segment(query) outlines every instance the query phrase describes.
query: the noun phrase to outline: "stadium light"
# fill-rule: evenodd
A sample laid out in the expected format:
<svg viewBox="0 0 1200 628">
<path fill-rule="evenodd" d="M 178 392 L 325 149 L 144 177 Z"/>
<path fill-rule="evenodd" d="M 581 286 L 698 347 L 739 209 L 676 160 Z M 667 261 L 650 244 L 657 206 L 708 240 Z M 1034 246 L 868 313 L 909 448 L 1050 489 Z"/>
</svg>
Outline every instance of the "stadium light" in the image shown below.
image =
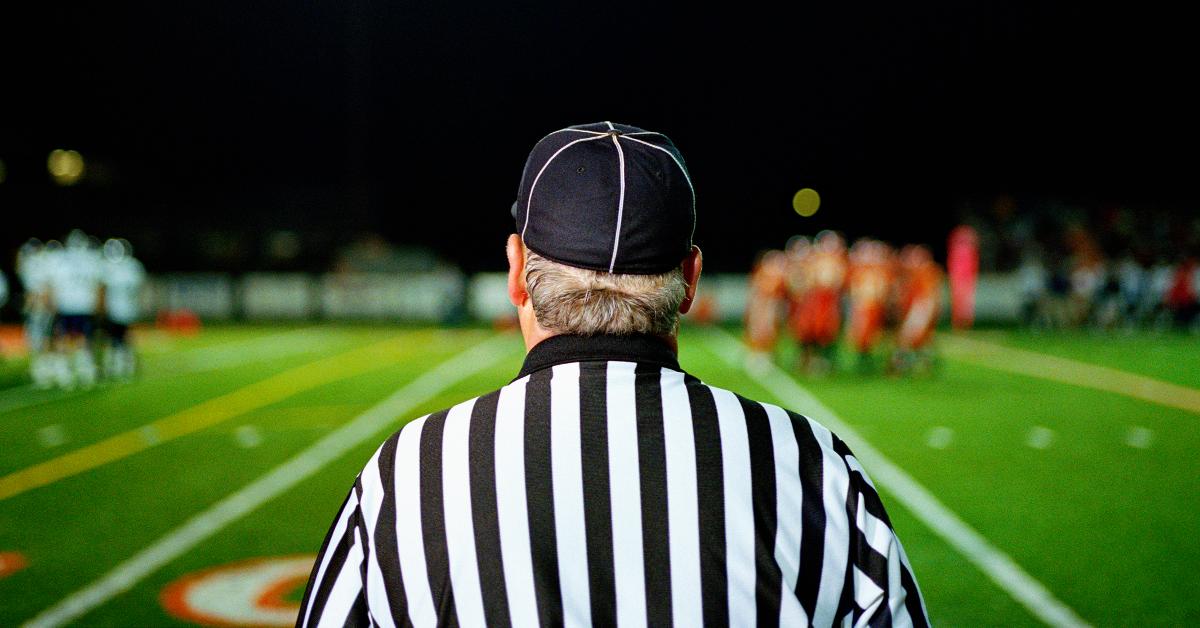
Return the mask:
<svg viewBox="0 0 1200 628">
<path fill-rule="evenodd" d="M 64 186 L 75 185 L 83 175 L 86 168 L 81 154 L 74 150 L 55 149 L 49 155 L 47 162 L 47 168 L 57 184 Z"/>
</svg>

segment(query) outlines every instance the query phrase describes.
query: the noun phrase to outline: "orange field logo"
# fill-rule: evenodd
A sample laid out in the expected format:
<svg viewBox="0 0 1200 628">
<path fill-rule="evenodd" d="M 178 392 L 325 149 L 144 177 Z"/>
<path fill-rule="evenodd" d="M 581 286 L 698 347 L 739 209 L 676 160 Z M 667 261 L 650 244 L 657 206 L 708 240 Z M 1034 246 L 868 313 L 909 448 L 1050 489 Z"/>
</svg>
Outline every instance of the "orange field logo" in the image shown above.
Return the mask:
<svg viewBox="0 0 1200 628">
<path fill-rule="evenodd" d="M 28 565 L 24 555 L 18 552 L 12 551 L 0 552 L 0 578 L 3 578 L 19 571 Z"/>
<path fill-rule="evenodd" d="M 315 559 L 313 555 L 258 558 L 236 562 L 186 575 L 168 585 L 161 593 L 160 600 L 170 614 L 183 620 L 209 626 L 291 626 L 295 624 L 303 591 Z"/>
</svg>

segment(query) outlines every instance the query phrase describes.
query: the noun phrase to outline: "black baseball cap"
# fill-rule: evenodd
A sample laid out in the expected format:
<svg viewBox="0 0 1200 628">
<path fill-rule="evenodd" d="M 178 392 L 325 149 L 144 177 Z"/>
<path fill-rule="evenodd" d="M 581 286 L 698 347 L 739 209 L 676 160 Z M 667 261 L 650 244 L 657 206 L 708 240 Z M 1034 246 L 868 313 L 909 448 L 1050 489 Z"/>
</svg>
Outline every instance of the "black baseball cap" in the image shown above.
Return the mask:
<svg viewBox="0 0 1200 628">
<path fill-rule="evenodd" d="M 601 122 L 568 127 L 549 134 L 536 143 L 526 162 L 516 201 L 512 208 L 516 229 L 529 249 L 548 259 L 575 267 L 621 274 L 660 274 L 677 267 L 690 251 L 696 221 L 694 188 L 682 156 L 667 136 L 628 125 Z"/>
</svg>

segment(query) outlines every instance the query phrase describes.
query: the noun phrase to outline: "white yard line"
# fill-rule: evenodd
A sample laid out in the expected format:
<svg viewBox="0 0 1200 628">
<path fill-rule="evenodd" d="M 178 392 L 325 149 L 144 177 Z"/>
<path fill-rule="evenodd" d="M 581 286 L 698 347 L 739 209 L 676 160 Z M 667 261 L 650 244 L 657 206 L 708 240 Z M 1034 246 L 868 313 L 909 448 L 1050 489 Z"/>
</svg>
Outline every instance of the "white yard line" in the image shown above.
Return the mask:
<svg viewBox="0 0 1200 628">
<path fill-rule="evenodd" d="M 1124 371 L 1022 349 L 1018 349 L 960 335 L 947 334 L 939 337 L 939 344 L 948 357 L 990 368 L 1123 395 L 1162 405 L 1200 414 L 1200 390 L 1195 389 Z"/>
<path fill-rule="evenodd" d="M 876 483 L 883 486 L 915 516 L 947 542 L 1037 618 L 1051 626 L 1084 626 L 1088 625 L 1076 612 L 1059 600 L 1042 584 L 1026 572 L 1010 557 L 997 548 L 960 518 L 910 475 L 870 444 L 849 425 L 773 362 L 764 372 L 753 375 L 756 382 L 789 407 L 823 424 L 837 434 L 850 446 Z M 745 353 L 740 343 L 728 333 L 723 331 L 706 337 L 710 348 L 733 368 L 743 369 Z"/>
<path fill-rule="evenodd" d="M 56 627 L 72 622 L 131 588 L 146 577 L 198 545 L 227 526 L 310 477 L 327 465 L 395 423 L 398 418 L 452 386 L 493 365 L 502 357 L 513 353 L 514 337 L 501 335 L 482 342 L 435 367 L 279 466 L 190 519 L 89 585 L 73 593 L 27 622 L 26 627 Z"/>
</svg>

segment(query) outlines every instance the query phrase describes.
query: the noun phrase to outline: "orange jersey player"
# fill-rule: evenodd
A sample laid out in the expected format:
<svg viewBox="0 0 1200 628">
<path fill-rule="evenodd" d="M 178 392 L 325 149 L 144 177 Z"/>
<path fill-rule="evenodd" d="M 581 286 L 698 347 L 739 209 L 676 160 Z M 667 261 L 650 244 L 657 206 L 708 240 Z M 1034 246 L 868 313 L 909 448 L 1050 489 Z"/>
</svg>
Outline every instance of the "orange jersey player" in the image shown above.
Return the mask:
<svg viewBox="0 0 1200 628">
<path fill-rule="evenodd" d="M 884 243 L 872 240 L 859 240 L 852 249 L 850 257 L 851 261 L 848 282 L 848 294 L 850 302 L 850 339 L 864 366 L 869 365 L 870 354 L 881 337 L 886 319 L 888 297 L 894 274 L 889 247 Z"/>
<path fill-rule="evenodd" d="M 902 278 L 899 285 L 898 304 L 900 324 L 897 335 L 897 348 L 903 352 L 914 352 L 922 350 L 930 344 L 939 313 L 943 273 L 927 248 L 919 245 L 909 245 L 901 254 L 901 268 Z"/>
<path fill-rule="evenodd" d="M 745 330 L 747 343 L 753 353 L 764 355 L 773 352 L 777 341 L 780 322 L 780 312 L 786 293 L 787 259 L 782 251 L 769 251 L 762 256 L 750 275 L 745 315 Z"/>
<path fill-rule="evenodd" d="M 822 372 L 832 368 L 833 351 L 841 326 L 840 301 L 845 282 L 847 267 L 845 247 L 841 236 L 831 230 L 818 234 L 816 242 L 803 260 L 799 282 L 804 289 L 792 306 L 790 320 L 793 334 L 802 347 L 801 359 L 804 367 L 811 371 Z"/>
</svg>

